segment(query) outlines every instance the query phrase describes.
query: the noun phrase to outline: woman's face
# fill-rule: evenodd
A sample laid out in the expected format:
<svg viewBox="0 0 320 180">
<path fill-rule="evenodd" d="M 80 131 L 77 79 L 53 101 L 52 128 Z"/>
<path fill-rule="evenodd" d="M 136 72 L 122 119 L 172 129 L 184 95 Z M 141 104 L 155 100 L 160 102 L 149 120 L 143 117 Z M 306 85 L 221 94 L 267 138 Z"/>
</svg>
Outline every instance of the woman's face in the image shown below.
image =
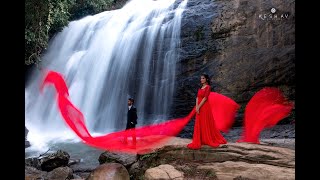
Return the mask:
<svg viewBox="0 0 320 180">
<path fill-rule="evenodd" d="M 205 77 L 203 76 L 201 76 L 201 84 L 203 84 L 207 82 Z"/>
</svg>

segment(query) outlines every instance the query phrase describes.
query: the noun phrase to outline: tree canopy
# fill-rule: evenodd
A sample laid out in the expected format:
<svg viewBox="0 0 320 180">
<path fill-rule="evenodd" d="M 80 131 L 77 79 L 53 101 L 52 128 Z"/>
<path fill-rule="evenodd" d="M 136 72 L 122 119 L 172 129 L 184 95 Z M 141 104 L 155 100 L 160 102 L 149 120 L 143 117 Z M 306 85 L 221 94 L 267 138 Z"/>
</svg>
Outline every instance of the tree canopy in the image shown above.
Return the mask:
<svg viewBox="0 0 320 180">
<path fill-rule="evenodd" d="M 82 17 L 99 13 L 113 8 L 117 0 L 40 0 L 26 0 L 25 3 L 25 65 L 35 64 L 39 63 L 41 54 L 46 48 L 51 37 L 56 33 L 62 30 L 70 21 L 82 18 Z"/>
</svg>

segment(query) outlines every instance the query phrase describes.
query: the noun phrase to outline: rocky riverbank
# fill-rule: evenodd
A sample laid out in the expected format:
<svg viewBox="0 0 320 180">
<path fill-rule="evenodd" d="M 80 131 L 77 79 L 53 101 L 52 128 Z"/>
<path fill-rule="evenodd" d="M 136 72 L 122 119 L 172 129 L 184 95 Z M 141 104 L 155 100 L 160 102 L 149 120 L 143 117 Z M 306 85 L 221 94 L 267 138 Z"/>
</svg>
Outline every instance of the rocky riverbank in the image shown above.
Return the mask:
<svg viewBox="0 0 320 180">
<path fill-rule="evenodd" d="M 25 160 L 25 173 L 26 179 L 34 179 L 38 178 L 47 179 L 93 179 L 97 180 L 108 179 L 147 179 L 151 180 L 162 179 L 220 179 L 225 180 L 244 179 L 248 180 L 255 179 L 266 179 L 283 180 L 294 179 L 295 169 L 295 132 L 294 125 L 280 125 L 263 131 L 261 135 L 261 144 L 234 143 L 238 138 L 241 132 L 241 128 L 234 128 L 229 133 L 224 135 L 229 140 L 228 144 L 215 148 L 204 146 L 199 150 L 190 150 L 185 147 L 192 139 L 177 137 L 173 138 L 165 145 L 148 154 L 138 155 L 104 152 L 94 159 L 97 163 L 89 165 L 83 162 L 79 159 L 73 159 L 67 152 L 61 151 L 51 153 L 35 158 L 29 158 Z"/>
</svg>

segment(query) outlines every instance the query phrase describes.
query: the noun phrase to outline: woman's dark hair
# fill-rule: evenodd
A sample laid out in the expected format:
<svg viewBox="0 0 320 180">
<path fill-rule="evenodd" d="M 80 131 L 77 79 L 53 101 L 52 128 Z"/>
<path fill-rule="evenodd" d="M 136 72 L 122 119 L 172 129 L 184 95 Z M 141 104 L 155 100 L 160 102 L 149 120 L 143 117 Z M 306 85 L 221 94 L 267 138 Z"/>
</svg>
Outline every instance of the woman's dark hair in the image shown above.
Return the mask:
<svg viewBox="0 0 320 180">
<path fill-rule="evenodd" d="M 134 105 L 134 99 L 132 98 L 127 99 L 130 100 Z"/>
<path fill-rule="evenodd" d="M 207 84 L 210 85 L 210 79 L 208 74 L 203 73 L 203 74 L 200 75 L 204 77 L 205 77 Z"/>
</svg>

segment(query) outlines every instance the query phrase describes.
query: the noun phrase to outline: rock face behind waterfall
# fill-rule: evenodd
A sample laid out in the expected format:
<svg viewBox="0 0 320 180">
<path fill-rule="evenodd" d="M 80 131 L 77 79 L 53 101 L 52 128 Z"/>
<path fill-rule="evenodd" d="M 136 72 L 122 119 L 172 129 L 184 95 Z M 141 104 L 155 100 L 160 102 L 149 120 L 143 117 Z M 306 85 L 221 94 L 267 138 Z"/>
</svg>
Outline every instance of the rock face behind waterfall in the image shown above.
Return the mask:
<svg viewBox="0 0 320 180">
<path fill-rule="evenodd" d="M 271 86 L 280 88 L 291 100 L 295 100 L 295 8 L 295 1 L 289 0 L 282 1 L 278 0 L 266 0 L 262 1 L 248 0 L 241 1 L 235 0 L 228 1 L 222 0 L 189 0 L 187 9 L 184 13 L 181 26 L 181 55 L 177 66 L 176 87 L 172 114 L 178 115 L 187 114 L 194 106 L 197 89 L 199 85 L 199 77 L 201 73 L 208 73 L 211 77 L 213 91 L 221 93 L 233 99 L 241 105 L 240 116 L 246 104 L 255 92 L 266 86 Z M 272 8 L 276 9 L 274 13 L 270 12 Z"/>
</svg>

